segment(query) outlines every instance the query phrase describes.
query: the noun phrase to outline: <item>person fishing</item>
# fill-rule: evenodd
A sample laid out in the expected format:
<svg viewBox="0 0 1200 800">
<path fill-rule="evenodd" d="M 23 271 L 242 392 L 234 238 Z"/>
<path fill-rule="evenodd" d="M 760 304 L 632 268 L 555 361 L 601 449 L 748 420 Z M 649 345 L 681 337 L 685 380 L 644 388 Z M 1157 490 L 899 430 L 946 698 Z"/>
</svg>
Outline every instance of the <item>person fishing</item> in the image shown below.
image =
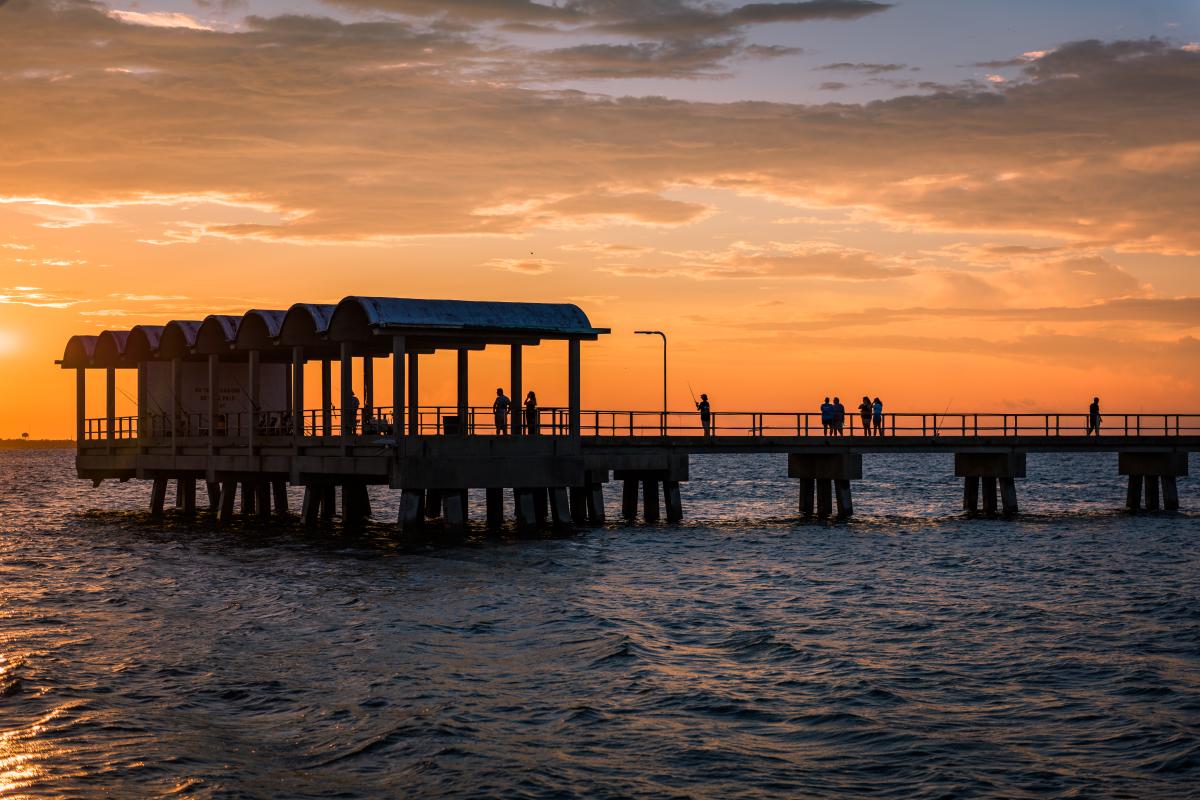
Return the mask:
<svg viewBox="0 0 1200 800">
<path fill-rule="evenodd" d="M 709 400 L 707 394 L 701 392 L 700 401 L 695 403 L 696 407 L 699 412 L 700 421 L 703 430 L 703 434 L 706 438 L 711 435 L 711 409 Z"/>
</svg>

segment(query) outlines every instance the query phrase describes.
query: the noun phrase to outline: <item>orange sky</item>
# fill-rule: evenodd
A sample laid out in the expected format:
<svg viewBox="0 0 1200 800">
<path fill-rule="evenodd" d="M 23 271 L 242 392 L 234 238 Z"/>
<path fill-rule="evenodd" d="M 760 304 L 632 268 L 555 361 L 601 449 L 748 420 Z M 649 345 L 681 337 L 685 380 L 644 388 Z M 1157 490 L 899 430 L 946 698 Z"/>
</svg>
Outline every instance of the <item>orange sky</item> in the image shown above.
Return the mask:
<svg viewBox="0 0 1200 800">
<path fill-rule="evenodd" d="M 1028 46 L 983 53 L 962 76 L 930 66 L 862 63 L 851 46 L 920 10 L 852 2 L 830 19 L 801 2 L 760 25 L 684 2 L 668 32 L 642 13 L 579 2 L 560 7 L 461 0 L 435 10 L 416 0 L 310 3 L 302 16 L 282 16 L 267 3 L 206 19 L 203 5 L 119 6 L 73 0 L 0 2 L 0 137 L 0 436 L 68 437 L 73 429 L 73 378 L 53 366 L 68 335 L 305 302 L 333 302 L 349 294 L 575 302 L 613 335 L 584 348 L 584 406 L 653 409 L 660 403 L 659 343 L 631 330 L 659 327 L 671 334 L 672 406 L 687 408 L 689 383 L 718 409 L 811 410 L 825 394 L 884 396 L 891 410 L 1082 410 L 1095 393 L 1111 411 L 1200 409 L 1200 45 L 1172 37 L 1042 42 L 1030 29 Z M 545 406 L 565 401 L 565 353 L 555 344 L 531 360 L 531 380 Z M 504 373 L 505 352 L 480 354 L 474 400 L 484 405 Z M 428 403 L 453 402 L 449 366 L 422 382 Z M 805 63 L 820 24 L 842 36 Z M 92 412 L 103 408 L 96 375 Z"/>
</svg>

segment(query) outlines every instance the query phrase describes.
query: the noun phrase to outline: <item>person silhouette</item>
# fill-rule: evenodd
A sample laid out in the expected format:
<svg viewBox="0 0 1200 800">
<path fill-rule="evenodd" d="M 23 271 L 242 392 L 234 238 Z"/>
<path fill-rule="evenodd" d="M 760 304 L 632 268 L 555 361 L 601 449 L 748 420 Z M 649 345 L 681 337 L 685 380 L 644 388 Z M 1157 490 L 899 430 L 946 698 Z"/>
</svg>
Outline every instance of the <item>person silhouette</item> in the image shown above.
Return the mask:
<svg viewBox="0 0 1200 800">
<path fill-rule="evenodd" d="M 538 408 L 538 404 L 535 392 L 531 390 L 527 393 L 524 403 L 525 426 L 528 433 L 532 435 L 536 435 L 540 433 L 540 414 Z"/>
<path fill-rule="evenodd" d="M 872 403 L 869 397 L 864 395 L 858 409 L 860 413 L 864 435 L 871 436 L 871 431 Z"/>
<path fill-rule="evenodd" d="M 1094 432 L 1098 438 L 1100 434 L 1100 427 L 1102 419 L 1100 411 L 1099 398 L 1095 396 L 1089 407 L 1085 436 L 1089 436 Z"/>
<path fill-rule="evenodd" d="M 508 432 L 508 416 L 511 403 L 510 399 L 505 395 L 502 388 L 497 388 L 493 407 L 495 426 L 497 435 L 506 435 Z"/>
<path fill-rule="evenodd" d="M 700 401 L 696 403 L 704 436 L 707 437 L 711 435 L 711 410 L 709 400 L 707 394 L 702 393 L 700 396 Z"/>
<path fill-rule="evenodd" d="M 356 395 L 351 391 L 348 403 L 344 410 L 343 429 L 344 433 L 351 435 L 357 432 L 358 414 L 360 403 Z"/>
<path fill-rule="evenodd" d="M 875 397 L 872 406 L 872 412 L 875 436 L 883 436 L 883 403 L 879 397 Z"/>
<path fill-rule="evenodd" d="M 833 427 L 834 435 L 839 436 L 845 435 L 843 431 L 845 419 L 845 407 L 841 402 L 839 397 L 835 396 L 833 400 Z"/>
<path fill-rule="evenodd" d="M 823 402 L 820 406 L 820 411 L 824 436 L 829 436 L 832 431 L 834 416 L 834 410 L 829 397 L 825 397 Z"/>
</svg>

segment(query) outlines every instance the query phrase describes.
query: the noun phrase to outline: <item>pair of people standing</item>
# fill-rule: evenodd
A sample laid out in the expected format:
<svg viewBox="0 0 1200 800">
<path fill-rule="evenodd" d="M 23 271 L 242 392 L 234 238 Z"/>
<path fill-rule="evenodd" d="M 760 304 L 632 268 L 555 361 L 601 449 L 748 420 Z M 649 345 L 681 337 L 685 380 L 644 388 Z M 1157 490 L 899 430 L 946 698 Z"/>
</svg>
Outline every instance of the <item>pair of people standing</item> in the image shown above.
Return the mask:
<svg viewBox="0 0 1200 800">
<path fill-rule="evenodd" d="M 497 388 L 497 396 L 493 404 L 496 431 L 497 435 L 508 435 L 508 421 L 511 401 L 505 394 L 502 388 Z M 527 394 L 524 401 L 524 412 L 525 432 L 534 435 L 540 433 L 540 416 L 535 392 L 531 390 Z"/>
<path fill-rule="evenodd" d="M 883 405 L 880 397 L 875 397 L 873 401 L 867 396 L 863 396 L 862 401 L 858 407 L 864 433 L 868 436 L 883 436 Z"/>
<path fill-rule="evenodd" d="M 823 431 L 826 436 L 842 436 L 845 419 L 845 408 L 838 397 L 834 397 L 832 404 L 829 397 L 825 397 L 820 409 Z"/>
</svg>

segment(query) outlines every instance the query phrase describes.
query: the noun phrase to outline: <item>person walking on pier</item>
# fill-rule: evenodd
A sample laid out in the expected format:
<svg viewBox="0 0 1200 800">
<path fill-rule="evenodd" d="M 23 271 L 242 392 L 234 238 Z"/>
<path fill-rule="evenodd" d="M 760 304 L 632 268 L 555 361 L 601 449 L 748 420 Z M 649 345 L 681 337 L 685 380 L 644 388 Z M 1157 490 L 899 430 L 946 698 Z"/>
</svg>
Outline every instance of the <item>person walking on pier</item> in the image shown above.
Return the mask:
<svg viewBox="0 0 1200 800">
<path fill-rule="evenodd" d="M 869 396 L 863 396 L 862 401 L 858 407 L 860 414 L 864 435 L 868 436 L 872 435 L 871 419 L 872 415 L 872 403 Z"/>
<path fill-rule="evenodd" d="M 707 394 L 702 393 L 700 396 L 700 401 L 696 403 L 704 436 L 707 437 L 711 435 L 711 409 Z"/>
<path fill-rule="evenodd" d="M 1100 425 L 1102 420 L 1098 397 L 1094 397 L 1092 402 L 1089 407 L 1086 432 L 1084 436 L 1089 436 L 1094 432 L 1098 438 L 1100 434 Z"/>
<path fill-rule="evenodd" d="M 844 427 L 846 411 L 845 406 L 841 403 L 840 398 L 835 396 L 833 400 L 833 430 L 835 435 L 840 437 L 844 435 Z"/>
<path fill-rule="evenodd" d="M 345 434 L 352 435 L 356 433 L 358 421 L 358 414 L 360 403 L 356 395 L 351 391 L 349 399 L 343 415 L 343 430 Z"/>
<path fill-rule="evenodd" d="M 883 404 L 880 398 L 875 397 L 872 406 L 872 410 L 874 430 L 874 435 L 879 437 L 883 436 Z"/>
<path fill-rule="evenodd" d="M 823 402 L 820 407 L 821 419 L 823 430 L 823 435 L 828 436 L 832 434 L 834 415 L 834 410 L 829 397 L 825 397 Z"/>
<path fill-rule="evenodd" d="M 496 392 L 497 396 L 493 404 L 493 408 L 496 432 L 497 435 L 506 435 L 508 432 L 508 416 L 511 403 L 510 399 L 506 396 L 502 388 L 497 388 Z"/>
<path fill-rule="evenodd" d="M 524 400 L 524 409 L 525 429 L 531 435 L 538 435 L 540 432 L 540 415 L 536 395 L 534 391 L 530 390 Z"/>
</svg>

